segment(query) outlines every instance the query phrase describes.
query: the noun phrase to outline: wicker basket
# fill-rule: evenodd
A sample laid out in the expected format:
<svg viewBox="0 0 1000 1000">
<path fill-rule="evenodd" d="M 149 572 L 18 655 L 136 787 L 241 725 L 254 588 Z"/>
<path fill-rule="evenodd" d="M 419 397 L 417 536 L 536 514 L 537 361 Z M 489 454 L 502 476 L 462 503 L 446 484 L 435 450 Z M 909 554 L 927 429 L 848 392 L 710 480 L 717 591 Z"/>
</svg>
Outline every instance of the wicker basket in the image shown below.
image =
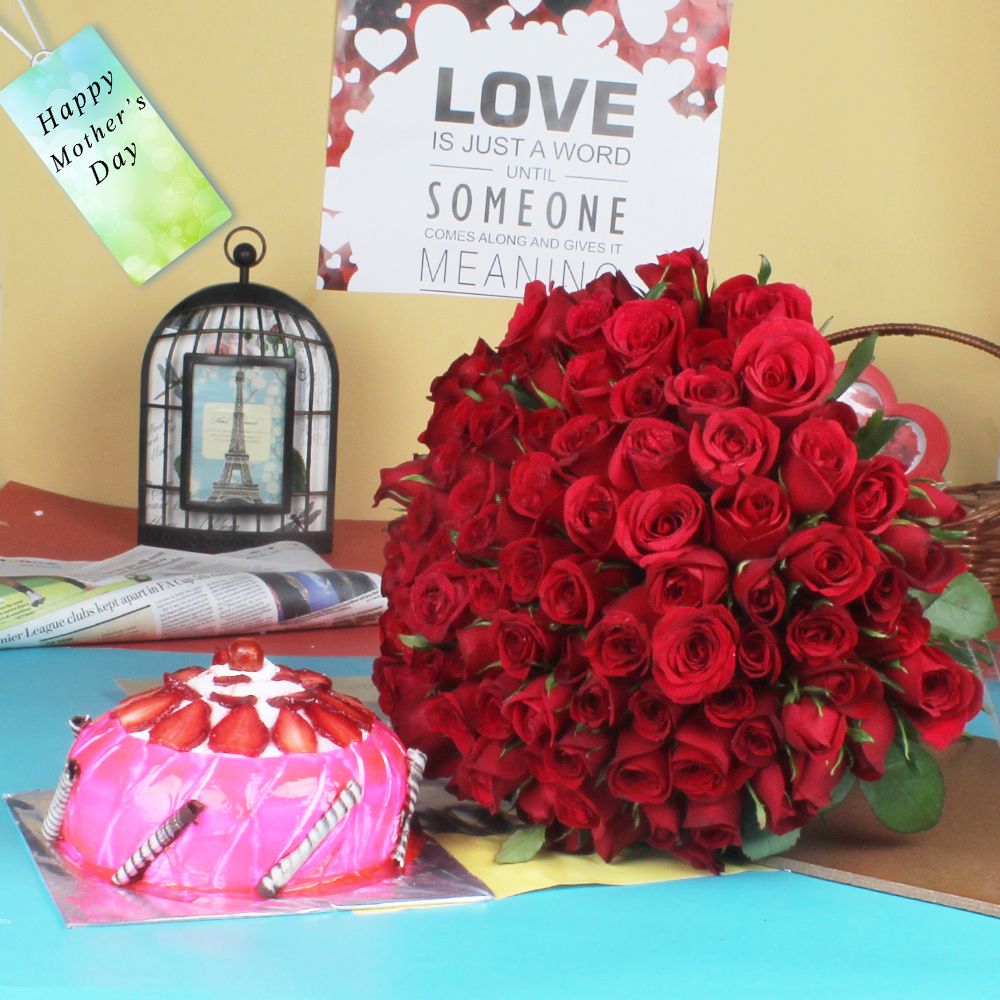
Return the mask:
<svg viewBox="0 0 1000 1000">
<path fill-rule="evenodd" d="M 954 543 L 963 553 L 971 570 L 996 598 L 1000 598 L 1000 481 L 948 487 L 946 492 L 961 503 L 967 512 L 965 518 L 949 527 L 967 532 L 964 538 Z M 880 336 L 927 336 L 950 341 L 974 348 L 1000 359 L 1000 345 L 976 336 L 942 327 L 919 324 L 885 323 L 847 329 L 830 335 L 827 340 L 833 345 L 861 339 L 873 331 Z"/>
</svg>

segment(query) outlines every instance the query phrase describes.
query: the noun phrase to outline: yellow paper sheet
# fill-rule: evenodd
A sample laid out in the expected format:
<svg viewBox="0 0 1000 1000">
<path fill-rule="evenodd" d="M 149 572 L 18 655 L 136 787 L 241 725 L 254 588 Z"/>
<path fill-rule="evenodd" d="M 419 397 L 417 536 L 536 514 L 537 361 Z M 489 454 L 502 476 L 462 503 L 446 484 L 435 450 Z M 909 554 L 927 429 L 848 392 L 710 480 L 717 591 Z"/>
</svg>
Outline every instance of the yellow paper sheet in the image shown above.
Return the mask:
<svg viewBox="0 0 1000 1000">
<path fill-rule="evenodd" d="M 710 873 L 697 871 L 680 861 L 648 848 L 631 848 L 612 863 L 606 863 L 597 854 L 573 855 L 543 850 L 531 861 L 515 864 L 497 864 L 494 860 L 505 836 L 471 836 L 459 834 L 434 834 L 435 839 L 500 899 L 522 893 L 565 885 L 633 885 L 702 877 Z M 754 870 L 767 870 L 755 865 L 727 864 L 725 875 Z"/>
</svg>

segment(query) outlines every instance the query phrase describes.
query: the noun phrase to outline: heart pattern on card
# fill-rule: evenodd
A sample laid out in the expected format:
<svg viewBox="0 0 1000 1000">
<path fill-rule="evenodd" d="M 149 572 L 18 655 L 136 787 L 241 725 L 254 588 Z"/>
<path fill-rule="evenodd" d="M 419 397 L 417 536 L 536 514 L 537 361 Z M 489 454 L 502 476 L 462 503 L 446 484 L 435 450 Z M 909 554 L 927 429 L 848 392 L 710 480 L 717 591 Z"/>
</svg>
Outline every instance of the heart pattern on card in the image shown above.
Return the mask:
<svg viewBox="0 0 1000 1000">
<path fill-rule="evenodd" d="M 507 0 L 508 3 L 519 15 L 526 16 L 534 11 L 540 4 L 542 0 Z"/>
<path fill-rule="evenodd" d="M 667 11 L 676 6 L 678 0 L 619 0 L 619 9 L 623 26 L 630 36 L 639 44 L 653 44 L 662 39 L 667 30 L 668 24 Z"/>
<path fill-rule="evenodd" d="M 562 26 L 566 35 L 572 38 L 598 46 L 602 43 L 611 35 L 615 28 L 615 19 L 613 15 L 605 11 L 599 11 L 589 14 L 579 10 L 574 10 L 567 13 L 562 20 Z"/>
<path fill-rule="evenodd" d="M 372 28 L 362 28 L 355 36 L 355 46 L 360 56 L 377 70 L 381 71 L 395 61 L 405 51 L 407 40 L 405 34 L 398 29 L 392 28 L 380 32 Z"/>
</svg>

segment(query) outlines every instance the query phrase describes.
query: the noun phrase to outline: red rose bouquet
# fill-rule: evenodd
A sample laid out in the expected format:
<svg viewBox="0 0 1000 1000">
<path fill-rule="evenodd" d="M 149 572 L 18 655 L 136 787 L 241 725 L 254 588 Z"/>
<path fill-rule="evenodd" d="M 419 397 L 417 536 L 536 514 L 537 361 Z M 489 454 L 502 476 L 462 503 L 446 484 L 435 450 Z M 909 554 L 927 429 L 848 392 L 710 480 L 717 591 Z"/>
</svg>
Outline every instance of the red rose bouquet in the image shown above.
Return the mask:
<svg viewBox="0 0 1000 1000">
<path fill-rule="evenodd" d="M 810 298 L 796 285 L 769 283 L 766 259 L 759 276 L 738 275 L 709 292 L 707 260 L 690 248 L 636 269 L 650 290 L 640 295 L 621 274 L 606 274 L 578 292 L 531 282 L 497 350 L 480 342 L 431 384 L 432 416 L 420 439 L 428 452 L 384 473 L 376 501 L 392 497 L 405 513 L 390 525 L 383 585 L 388 601 L 374 673 L 382 707 L 405 742 L 428 753 L 428 774 L 449 776 L 452 791 L 495 812 L 510 803 L 524 822 L 505 855 L 522 859 L 543 845 L 571 851 L 595 849 L 607 860 L 638 840 L 717 872 L 724 848 L 740 848 L 753 859 L 789 846 L 804 823 L 844 795 L 856 778 L 879 817 L 896 829 L 919 830 L 936 821 L 942 798 L 940 771 L 922 743 L 941 748 L 957 738 L 983 701 L 972 641 L 996 623 L 989 597 L 948 542 L 960 510 L 939 488 L 909 481 L 899 461 L 877 454 L 894 428 L 879 416 L 860 429 L 853 410 L 836 399 L 871 359 L 872 342 L 859 344 L 838 381 L 831 347 L 812 323 Z"/>
</svg>

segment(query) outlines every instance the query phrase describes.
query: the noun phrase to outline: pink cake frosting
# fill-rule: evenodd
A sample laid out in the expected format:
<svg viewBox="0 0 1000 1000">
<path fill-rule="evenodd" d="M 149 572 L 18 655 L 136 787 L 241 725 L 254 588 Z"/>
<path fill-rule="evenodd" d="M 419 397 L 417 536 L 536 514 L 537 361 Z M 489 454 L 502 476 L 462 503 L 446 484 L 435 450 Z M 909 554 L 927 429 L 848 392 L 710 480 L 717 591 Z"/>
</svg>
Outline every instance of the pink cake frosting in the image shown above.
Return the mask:
<svg viewBox="0 0 1000 1000">
<path fill-rule="evenodd" d="M 297 869 L 279 889 L 284 893 L 313 892 L 345 878 L 381 875 L 401 861 L 415 792 L 412 760 L 394 734 L 357 701 L 335 693 L 325 675 L 278 666 L 265 659 L 254 641 L 240 640 L 207 669 L 193 667 L 164 676 L 164 687 L 130 698 L 81 729 L 68 755 L 73 776 L 60 803 L 54 800 L 47 822 L 58 828 L 52 836 L 64 857 L 87 873 L 169 892 L 261 892 L 262 880 L 284 859 L 297 854 Z M 190 802 L 186 824 L 166 847 L 139 848 Z M 140 870 L 126 864 L 133 856 Z"/>
</svg>

